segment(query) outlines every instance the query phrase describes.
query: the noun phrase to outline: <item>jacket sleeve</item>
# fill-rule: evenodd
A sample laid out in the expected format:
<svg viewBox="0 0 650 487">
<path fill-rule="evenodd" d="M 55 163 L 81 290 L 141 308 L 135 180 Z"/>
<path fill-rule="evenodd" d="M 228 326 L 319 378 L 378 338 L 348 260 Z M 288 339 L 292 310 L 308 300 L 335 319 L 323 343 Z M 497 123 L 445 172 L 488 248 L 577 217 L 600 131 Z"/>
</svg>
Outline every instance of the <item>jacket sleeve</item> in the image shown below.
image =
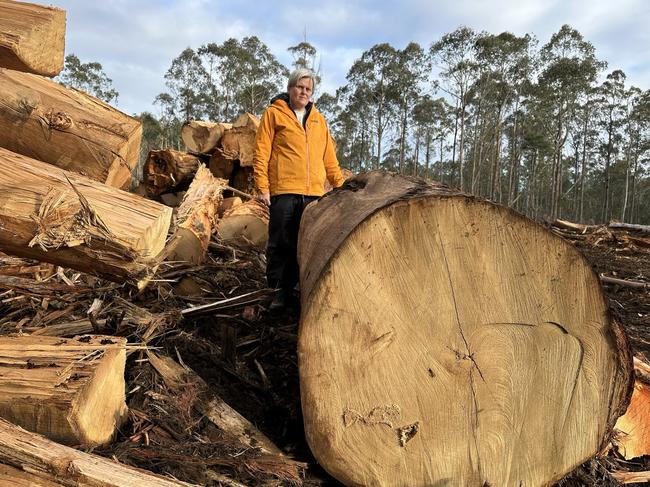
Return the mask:
<svg viewBox="0 0 650 487">
<path fill-rule="evenodd" d="M 327 179 L 333 187 L 340 187 L 345 180 L 341 172 L 335 149 L 335 144 L 328 128 L 326 135 L 326 144 L 324 156 L 324 163 Z"/>
<path fill-rule="evenodd" d="M 269 176 L 268 172 L 274 135 L 275 131 L 274 126 L 273 117 L 269 108 L 264 113 L 256 134 L 256 142 L 254 159 L 253 164 L 254 178 L 255 186 L 260 193 L 270 193 Z"/>
</svg>

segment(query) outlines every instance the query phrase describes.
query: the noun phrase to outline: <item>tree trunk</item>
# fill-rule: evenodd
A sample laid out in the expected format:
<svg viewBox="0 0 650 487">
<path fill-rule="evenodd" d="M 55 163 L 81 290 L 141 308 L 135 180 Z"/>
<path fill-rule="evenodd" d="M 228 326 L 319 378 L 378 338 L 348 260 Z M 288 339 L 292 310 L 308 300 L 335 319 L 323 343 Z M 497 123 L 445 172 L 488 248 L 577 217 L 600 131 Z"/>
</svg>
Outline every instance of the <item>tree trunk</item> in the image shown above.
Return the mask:
<svg viewBox="0 0 650 487">
<path fill-rule="evenodd" d="M 175 234 L 176 241 L 174 251 L 168 259 L 188 262 L 195 265 L 202 263 L 205 257 L 210 239 L 216 224 L 218 207 L 223 199 L 222 192 L 227 184 L 226 180 L 215 178 L 205 166 L 201 164 L 178 210 Z"/>
<path fill-rule="evenodd" d="M 38 478 L 40 485 L 49 487 L 50 483 L 58 484 L 69 487 L 194 487 L 190 484 L 158 476 L 143 470 L 121 464 L 96 455 L 89 454 L 51 441 L 37 434 L 28 432 L 0 418 L 0 462 L 28 473 Z"/>
<path fill-rule="evenodd" d="M 241 116 L 232 124 L 232 128 L 225 131 L 215 151 L 222 158 L 228 160 L 238 160 L 241 167 L 252 167 L 255 153 L 255 141 L 257 129 L 259 126 L 259 120 L 254 116 L 247 113 Z"/>
<path fill-rule="evenodd" d="M 236 206 L 225 212 L 217 227 L 218 233 L 221 239 L 225 241 L 232 241 L 247 242 L 261 249 L 265 248 L 268 237 L 268 229 L 269 211 L 266 206 L 254 200 L 250 200 L 246 202 Z"/>
<path fill-rule="evenodd" d="M 3 371 L 0 380 L 0 390 L 4 391 L 0 399 L 0 416 L 15 424 L 64 444 L 94 446 L 109 442 L 127 415 L 124 374 L 126 355 L 124 338 L 96 336 L 63 340 L 53 337 L 23 335 L 0 338 L 0 365 Z"/>
<path fill-rule="evenodd" d="M 154 150 L 150 151 L 144 164 L 144 182 L 148 195 L 155 196 L 175 190 L 177 191 L 185 189 L 191 181 L 201 162 L 199 158 L 194 155 L 170 149 Z"/>
<path fill-rule="evenodd" d="M 187 149 L 197 153 L 211 153 L 216 147 L 225 131 L 231 128 L 233 124 L 225 123 L 219 123 L 203 121 L 190 121 L 183 124 L 181 131 L 181 137 Z"/>
<path fill-rule="evenodd" d="M 142 129 L 141 123 L 99 100 L 81 91 L 67 88 L 51 80 L 35 75 L 0 68 L 0 147 L 52 164 L 66 170 L 82 174 L 102 183 L 119 188 L 128 188 L 131 181 L 131 172 L 138 162 Z"/>
<path fill-rule="evenodd" d="M 302 310 L 298 349 L 301 397 L 307 440 L 318 462 L 345 485 L 441 485 L 452 479 L 455 486 L 546 486 L 600 451 L 609 440 L 615 420 L 627 408 L 632 378 L 631 354 L 621 326 L 612 322 L 597 276 L 573 246 L 514 211 L 438 185 L 382 173 L 370 173 L 348 182 L 343 189 L 324 197 L 304 210 L 299 241 Z"/>
<path fill-rule="evenodd" d="M 0 208 L 0 249 L 7 253 L 68 267 L 119 282 L 132 278 L 139 278 L 150 270 L 151 263 L 164 246 L 172 210 L 160 204 L 120 190 L 106 186 L 79 175 L 56 169 L 49 165 L 0 148 L 0 186 L 4 200 Z"/>
<path fill-rule="evenodd" d="M 25 3 L 2 1 L 0 5 L 0 67 L 52 77 L 58 75 L 63 68 L 66 19 L 65 11 L 57 8 Z"/>
</svg>

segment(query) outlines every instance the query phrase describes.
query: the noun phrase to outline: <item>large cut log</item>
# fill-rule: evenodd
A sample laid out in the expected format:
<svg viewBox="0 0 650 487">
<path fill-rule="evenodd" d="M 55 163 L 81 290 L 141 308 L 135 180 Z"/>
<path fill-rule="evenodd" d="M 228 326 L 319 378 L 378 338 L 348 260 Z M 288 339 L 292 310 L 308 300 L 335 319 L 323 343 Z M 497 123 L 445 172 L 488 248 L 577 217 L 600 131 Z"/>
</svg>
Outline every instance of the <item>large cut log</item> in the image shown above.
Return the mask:
<svg viewBox="0 0 650 487">
<path fill-rule="evenodd" d="M 168 192 L 175 189 L 180 190 L 183 186 L 190 183 L 201 162 L 198 157 L 190 154 L 170 149 L 163 150 L 154 150 L 150 151 L 144 164 L 144 182 L 148 194 L 153 196 Z"/>
<path fill-rule="evenodd" d="M 217 229 L 218 234 L 221 239 L 227 242 L 232 242 L 249 243 L 256 247 L 263 249 L 266 245 L 268 238 L 268 230 L 269 212 L 268 207 L 255 200 L 251 200 L 232 207 L 224 213 L 218 224 Z"/>
<path fill-rule="evenodd" d="M 63 69 L 64 57 L 66 17 L 64 10 L 35 4 L 1 0 L 0 5 L 0 67 L 48 76 L 56 76 Z"/>
<path fill-rule="evenodd" d="M 35 75 L 0 68 L 0 146 L 13 151 L 89 177 L 97 181 L 119 188 L 127 188 L 131 181 L 131 171 L 138 162 L 142 128 L 140 122 L 103 102 L 81 91 L 67 88 L 51 80 Z"/>
<path fill-rule="evenodd" d="M 219 142 L 224 132 L 232 127 L 233 124 L 202 121 L 190 121 L 183 124 L 181 131 L 181 137 L 187 149 L 197 153 L 211 153 L 215 148 Z"/>
<path fill-rule="evenodd" d="M 191 487 L 191 484 L 158 476 L 146 471 L 118 463 L 102 457 L 86 453 L 56 443 L 40 435 L 29 432 L 0 418 L 0 462 L 37 477 L 42 484 L 27 484 L 33 486 L 50 487 L 51 483 L 70 487 Z"/>
<path fill-rule="evenodd" d="M 650 365 L 634 357 L 634 368 L 635 374 L 634 389 L 630 403 L 624 415 L 619 418 L 616 424 L 617 435 L 613 442 L 617 447 L 621 455 L 628 459 L 650 454 Z"/>
<path fill-rule="evenodd" d="M 253 115 L 246 113 L 241 116 L 232 124 L 232 128 L 224 131 L 215 153 L 227 160 L 238 160 L 241 166 L 248 167 L 252 166 L 255 152 L 255 140 L 257 129 L 259 126 L 259 119 Z"/>
<path fill-rule="evenodd" d="M 217 217 L 217 211 L 223 199 L 222 193 L 227 184 L 225 180 L 215 178 L 207 168 L 201 164 L 178 210 L 175 236 L 176 240 L 174 250 L 168 259 L 172 260 L 183 261 L 194 264 L 201 264 L 206 254 L 212 233 L 215 229 Z"/>
<path fill-rule="evenodd" d="M 54 168 L 49 165 L 0 148 L 0 190 L 3 198 L 0 207 L 0 249 L 7 253 L 48 262 L 104 277 L 118 282 L 131 278 L 136 279 L 149 272 L 153 258 L 163 249 L 171 218 L 171 209 L 153 201 L 98 183 L 82 176 Z"/>
<path fill-rule="evenodd" d="M 110 441 L 126 414 L 124 373 L 126 356 L 126 338 L 91 336 L 63 339 L 52 337 L 25 335 L 0 337 L 0 416 L 30 431 L 40 433 L 55 441 L 66 444 L 95 446 Z"/>
<path fill-rule="evenodd" d="M 376 172 L 354 178 L 341 188 L 307 207 L 302 219 L 299 241 L 302 311 L 298 347 L 301 397 L 307 441 L 320 464 L 345 485 L 391 485 L 548 486 L 607 445 L 617 417 L 625 411 L 631 390 L 632 368 L 630 351 L 621 326 L 611 320 L 597 276 L 574 247 L 525 217 L 504 207 L 419 180 Z"/>
</svg>

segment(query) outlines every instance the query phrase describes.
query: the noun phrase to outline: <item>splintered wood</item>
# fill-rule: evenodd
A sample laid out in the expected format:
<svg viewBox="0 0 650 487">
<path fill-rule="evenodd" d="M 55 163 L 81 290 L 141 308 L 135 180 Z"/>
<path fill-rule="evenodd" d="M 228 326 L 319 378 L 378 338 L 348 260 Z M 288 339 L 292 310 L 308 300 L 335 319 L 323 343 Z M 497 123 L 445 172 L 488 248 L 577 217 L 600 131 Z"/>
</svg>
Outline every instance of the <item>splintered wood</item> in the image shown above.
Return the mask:
<svg viewBox="0 0 650 487">
<path fill-rule="evenodd" d="M 0 146 L 10 150 L 86 176 L 113 187 L 128 188 L 131 181 L 131 171 L 138 162 L 142 130 L 141 123 L 98 99 L 78 90 L 67 88 L 51 80 L 39 76 L 0 68 Z"/>
<path fill-rule="evenodd" d="M 512 210 L 421 181 L 378 173 L 352 179 L 342 190 L 309 205 L 303 216 L 299 245 L 301 272 L 302 316 L 298 347 L 302 404 L 306 436 L 315 457 L 326 470 L 346 485 L 439 485 L 451 480 L 454 485 L 547 486 L 599 452 L 608 443 L 616 418 L 626 410 L 632 378 L 631 356 L 620 325 L 612 321 L 596 275 L 574 247 Z"/>
<path fill-rule="evenodd" d="M 154 196 L 174 190 L 185 185 L 185 189 L 192 180 L 201 162 L 199 158 L 193 155 L 170 149 L 156 150 L 150 151 L 144 164 L 144 183 L 148 194 Z"/>
<path fill-rule="evenodd" d="M 17 469 L 29 474 L 27 480 L 38 478 L 38 484 L 27 484 L 47 487 L 58 484 L 70 487 L 191 487 L 191 484 L 158 476 L 143 470 L 127 466 L 101 457 L 83 452 L 58 444 L 39 435 L 24 430 L 0 418 L 0 461 L 14 468 L 10 470 L 4 468 L 0 473 L 0 479 L 4 475 L 18 476 Z"/>
<path fill-rule="evenodd" d="M 19 2 L 2 0 L 0 4 L 0 67 L 48 76 L 56 76 L 63 68 L 66 19 L 65 11 L 57 8 Z"/>
<path fill-rule="evenodd" d="M 107 336 L 89 336 L 66 339 L 38 336 L 2 336 L 0 343 L 0 416 L 28 430 L 42 434 L 55 441 L 72 445 L 97 445 L 109 442 L 126 416 L 124 372 L 126 356 L 125 347 L 127 339 Z"/>
<path fill-rule="evenodd" d="M 150 264 L 163 248 L 171 218 L 171 209 L 153 201 L 100 184 L 79 175 L 53 168 L 49 165 L 0 148 L 0 186 L 4 201 L 0 208 L 0 250 L 22 257 L 32 258 L 102 276 L 115 281 L 141 277 L 150 270 Z"/>
<path fill-rule="evenodd" d="M 216 179 L 204 165 L 200 166 L 179 208 L 177 218 L 178 222 L 175 233 L 176 242 L 174 253 L 170 256 L 171 260 L 185 261 L 194 264 L 200 264 L 203 260 L 207 251 L 209 242 L 216 225 L 217 210 L 223 199 L 222 193 L 227 184 L 227 180 Z"/>
</svg>

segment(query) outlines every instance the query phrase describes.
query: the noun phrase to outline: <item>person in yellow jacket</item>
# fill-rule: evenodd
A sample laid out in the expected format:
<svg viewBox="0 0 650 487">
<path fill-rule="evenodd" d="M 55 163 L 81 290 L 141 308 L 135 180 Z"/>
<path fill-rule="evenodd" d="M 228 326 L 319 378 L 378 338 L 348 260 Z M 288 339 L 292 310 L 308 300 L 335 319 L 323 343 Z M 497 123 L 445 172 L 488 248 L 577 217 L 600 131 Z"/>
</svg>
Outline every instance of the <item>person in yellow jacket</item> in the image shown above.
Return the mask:
<svg viewBox="0 0 650 487">
<path fill-rule="evenodd" d="M 334 144 L 324 117 L 319 113 L 311 100 L 316 81 L 314 72 L 307 69 L 298 69 L 289 76 L 287 92 L 274 97 L 263 115 L 257 132 L 254 162 L 254 178 L 260 200 L 270 206 L 269 235 L 267 247 L 267 280 L 269 287 L 279 290 L 271 304 L 271 309 L 283 308 L 291 303 L 294 288 L 298 280 L 297 243 L 300 221 L 304 209 L 311 202 L 324 194 L 325 178 L 334 187 L 340 187 L 344 181 L 335 152 Z"/>
</svg>

